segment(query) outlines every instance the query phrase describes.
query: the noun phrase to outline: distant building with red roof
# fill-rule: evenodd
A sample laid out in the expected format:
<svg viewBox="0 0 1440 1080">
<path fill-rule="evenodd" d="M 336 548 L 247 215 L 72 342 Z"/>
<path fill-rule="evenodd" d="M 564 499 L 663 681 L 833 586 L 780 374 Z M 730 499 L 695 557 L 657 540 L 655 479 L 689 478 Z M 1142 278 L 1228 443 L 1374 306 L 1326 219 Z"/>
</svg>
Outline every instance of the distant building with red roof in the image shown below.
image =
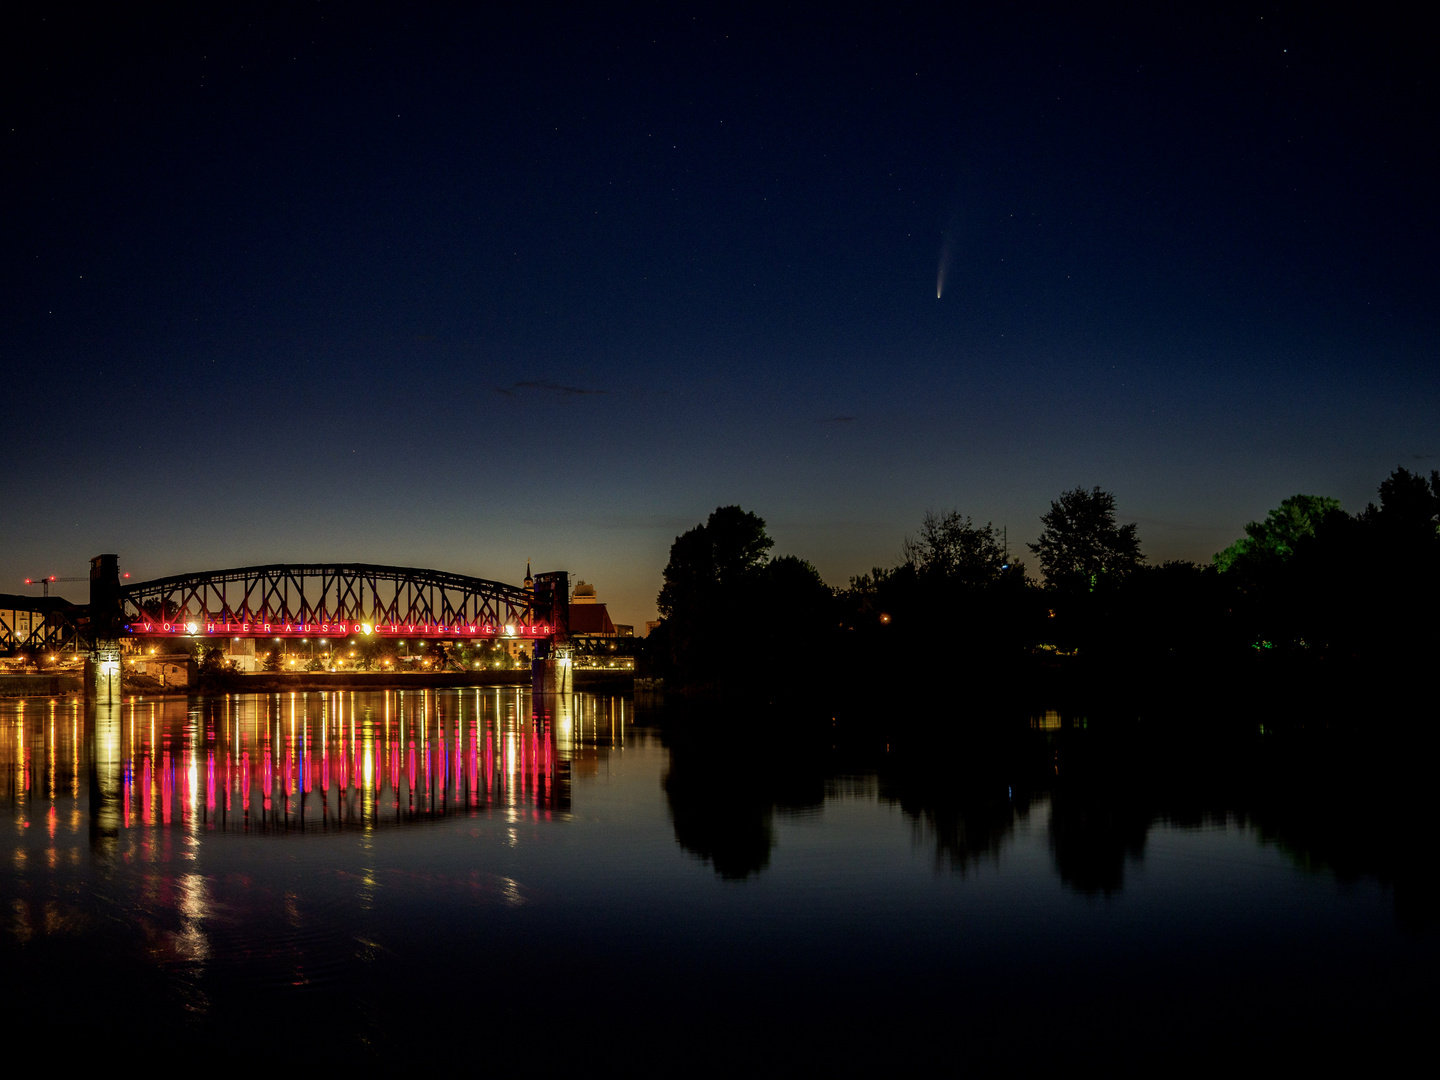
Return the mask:
<svg viewBox="0 0 1440 1080">
<path fill-rule="evenodd" d="M 633 627 L 617 627 L 610 618 L 606 604 L 598 601 L 595 587 L 581 580 L 577 582 L 570 603 L 569 631 L 571 635 L 620 636 L 633 636 Z"/>
</svg>

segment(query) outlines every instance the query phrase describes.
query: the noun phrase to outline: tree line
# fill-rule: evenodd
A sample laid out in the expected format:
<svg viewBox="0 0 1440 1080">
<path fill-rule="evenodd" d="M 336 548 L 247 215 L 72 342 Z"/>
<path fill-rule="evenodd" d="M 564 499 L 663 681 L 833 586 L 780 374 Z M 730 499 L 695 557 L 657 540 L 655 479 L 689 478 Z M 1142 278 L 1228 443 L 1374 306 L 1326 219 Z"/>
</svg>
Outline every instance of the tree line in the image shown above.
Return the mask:
<svg viewBox="0 0 1440 1080">
<path fill-rule="evenodd" d="M 1362 670 L 1392 678 L 1440 645 L 1434 614 L 1440 578 L 1440 472 L 1426 477 L 1398 467 L 1378 488 L 1378 501 L 1351 515 L 1333 498 L 1300 494 L 1287 499 L 1206 565 L 1186 561 L 1148 562 L 1135 524 L 1117 521 L 1115 497 L 1098 487 L 1065 490 L 1042 516 L 1039 539 L 1025 546 L 1038 565 L 1038 578 L 1008 549 L 1003 531 L 954 510 L 926 513 L 917 532 L 902 541 L 899 563 L 855 576 L 842 588 L 829 588 L 809 561 L 790 555 L 774 556 L 764 519 L 737 506 L 721 507 L 673 543 L 658 600 L 661 623 L 646 645 L 651 672 L 682 688 L 804 691 L 808 681 L 965 680 L 991 683 L 1055 670 L 1143 679 L 1184 671 L 1193 682 L 1208 672 Z"/>
</svg>

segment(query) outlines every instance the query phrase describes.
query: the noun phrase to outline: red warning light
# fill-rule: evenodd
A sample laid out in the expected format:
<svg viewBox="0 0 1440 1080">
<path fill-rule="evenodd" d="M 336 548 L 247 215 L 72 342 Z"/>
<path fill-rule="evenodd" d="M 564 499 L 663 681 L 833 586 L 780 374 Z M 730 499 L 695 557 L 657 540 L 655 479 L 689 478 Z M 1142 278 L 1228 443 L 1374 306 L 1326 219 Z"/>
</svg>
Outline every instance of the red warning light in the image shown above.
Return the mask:
<svg viewBox="0 0 1440 1080">
<path fill-rule="evenodd" d="M 124 579 L 125 578 L 129 578 L 130 574 L 127 572 L 123 574 Z"/>
</svg>

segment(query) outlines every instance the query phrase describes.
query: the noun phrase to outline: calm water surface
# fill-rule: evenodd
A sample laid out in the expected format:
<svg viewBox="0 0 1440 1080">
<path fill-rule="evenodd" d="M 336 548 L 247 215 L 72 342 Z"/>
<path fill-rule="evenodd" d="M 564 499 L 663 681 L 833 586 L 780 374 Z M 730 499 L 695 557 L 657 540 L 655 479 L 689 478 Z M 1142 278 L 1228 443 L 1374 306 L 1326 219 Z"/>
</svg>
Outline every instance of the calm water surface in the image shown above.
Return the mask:
<svg viewBox="0 0 1440 1080">
<path fill-rule="evenodd" d="M 931 760 L 919 780 L 869 759 L 859 766 L 782 757 L 764 726 L 742 715 L 674 748 L 623 699 L 578 695 L 534 720 L 528 692 L 495 688 L 414 692 L 345 692 L 130 701 L 112 711 L 39 699 L 0 701 L 0 964 L 11 1031 L 59 1066 L 186 1048 L 235 1056 L 259 1066 L 363 1060 L 552 1067 L 597 1060 L 708 1070 L 976 1060 L 994 1068 L 1076 1059 L 1135 1068 L 1260 1051 L 1282 1061 L 1352 1052 L 1381 1058 L 1422 1045 L 1432 1025 L 1437 934 L 1400 913 L 1385 873 L 1336 873 L 1222 799 L 1184 814 L 1045 787 L 1028 774 Z"/>
</svg>

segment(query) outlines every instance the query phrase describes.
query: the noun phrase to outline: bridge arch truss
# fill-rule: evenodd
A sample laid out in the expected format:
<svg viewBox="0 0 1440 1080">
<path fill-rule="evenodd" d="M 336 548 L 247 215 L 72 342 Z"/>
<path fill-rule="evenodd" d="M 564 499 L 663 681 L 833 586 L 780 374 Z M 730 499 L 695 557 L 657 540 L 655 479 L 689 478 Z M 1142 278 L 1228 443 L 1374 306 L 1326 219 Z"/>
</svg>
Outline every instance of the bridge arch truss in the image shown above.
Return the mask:
<svg viewBox="0 0 1440 1080">
<path fill-rule="evenodd" d="M 198 572 L 124 585 L 120 589 L 124 627 L 130 635 L 273 636 L 326 633 L 337 636 L 360 631 L 417 637 L 494 636 L 551 637 L 564 634 L 564 603 L 556 604 L 548 579 L 561 578 L 559 596 L 567 599 L 563 573 L 539 576 L 547 587 L 535 591 L 494 581 L 433 570 L 358 563 L 289 563 Z"/>
</svg>

